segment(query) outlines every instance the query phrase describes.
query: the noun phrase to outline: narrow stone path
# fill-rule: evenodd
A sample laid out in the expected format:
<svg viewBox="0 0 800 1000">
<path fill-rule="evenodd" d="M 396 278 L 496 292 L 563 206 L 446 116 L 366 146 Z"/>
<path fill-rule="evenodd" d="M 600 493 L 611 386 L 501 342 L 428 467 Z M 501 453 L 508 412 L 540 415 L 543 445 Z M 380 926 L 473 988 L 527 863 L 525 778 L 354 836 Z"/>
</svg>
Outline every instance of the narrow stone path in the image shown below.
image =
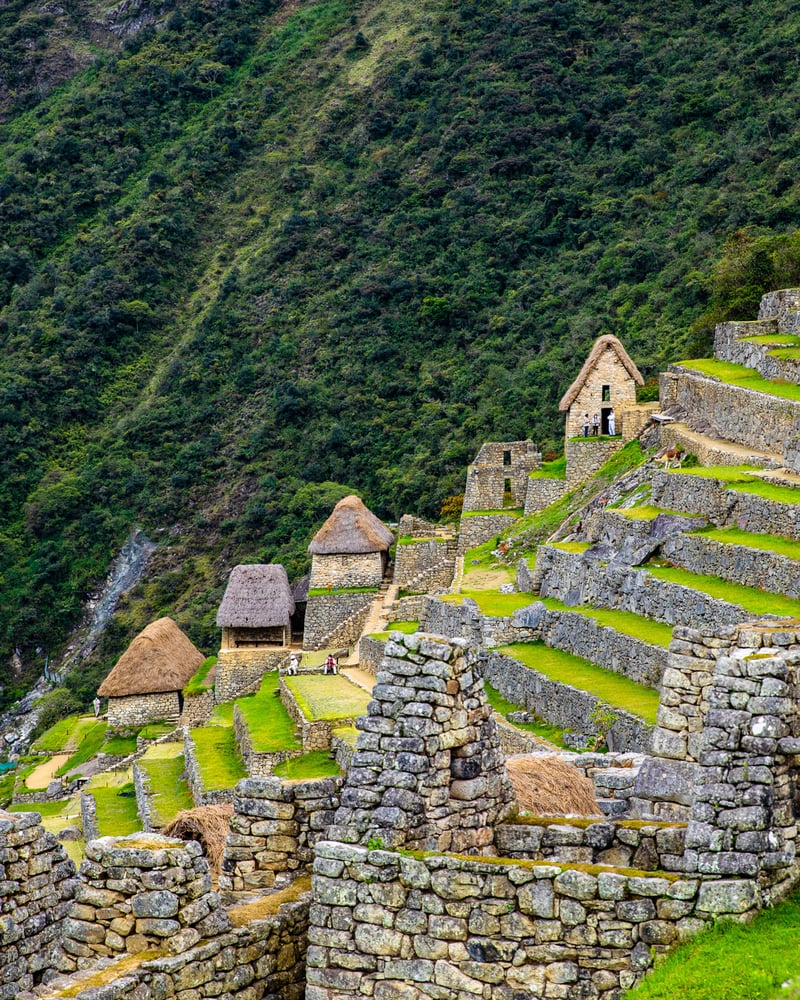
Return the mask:
<svg viewBox="0 0 800 1000">
<path fill-rule="evenodd" d="M 783 458 L 776 453 L 751 448 L 704 434 L 690 428 L 687 424 L 680 422 L 667 424 L 662 430 L 662 438 L 665 445 L 675 445 L 690 453 L 697 454 L 705 464 L 728 465 L 751 465 L 765 467 L 778 468 L 783 465 Z"/>
<path fill-rule="evenodd" d="M 349 666 L 341 669 L 340 673 L 358 686 L 371 693 L 375 683 L 375 676 L 364 670 L 356 666 Z"/>
<path fill-rule="evenodd" d="M 46 789 L 49 783 L 55 776 L 56 772 L 69 758 L 72 754 L 66 753 L 56 755 L 39 765 L 25 780 L 26 787 L 31 790 L 39 790 Z"/>
</svg>

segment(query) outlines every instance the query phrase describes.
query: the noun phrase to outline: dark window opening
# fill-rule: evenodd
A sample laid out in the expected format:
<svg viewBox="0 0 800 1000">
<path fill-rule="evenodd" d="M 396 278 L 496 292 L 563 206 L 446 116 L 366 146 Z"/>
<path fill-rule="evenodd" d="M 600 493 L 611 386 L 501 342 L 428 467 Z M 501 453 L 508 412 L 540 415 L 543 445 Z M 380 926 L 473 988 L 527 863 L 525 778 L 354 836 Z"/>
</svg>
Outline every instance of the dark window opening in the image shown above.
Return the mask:
<svg viewBox="0 0 800 1000">
<path fill-rule="evenodd" d="M 610 385 L 603 385 L 602 388 L 602 398 L 601 396 L 603 402 L 610 402 Z"/>
<path fill-rule="evenodd" d="M 503 465 L 511 465 L 511 451 L 506 449 L 503 453 Z"/>
</svg>

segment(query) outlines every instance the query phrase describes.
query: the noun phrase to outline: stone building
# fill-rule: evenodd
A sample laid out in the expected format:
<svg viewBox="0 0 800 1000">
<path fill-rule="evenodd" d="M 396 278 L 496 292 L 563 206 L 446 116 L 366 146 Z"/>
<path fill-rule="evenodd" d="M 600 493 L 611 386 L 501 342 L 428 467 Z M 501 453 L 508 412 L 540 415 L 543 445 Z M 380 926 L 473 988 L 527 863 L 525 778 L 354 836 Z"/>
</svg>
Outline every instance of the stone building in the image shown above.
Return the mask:
<svg viewBox="0 0 800 1000">
<path fill-rule="evenodd" d="M 522 508 L 525 504 L 529 473 L 541 467 L 542 457 L 531 440 L 506 442 L 487 442 L 483 444 L 472 464 L 468 467 L 463 511 L 499 510 L 506 506 L 505 499 L 509 499 L 508 506 Z"/>
<path fill-rule="evenodd" d="M 559 409 L 566 414 L 565 436 L 567 441 L 584 433 L 585 413 L 591 418 L 598 413 L 600 420 L 600 434 L 605 435 L 609 434 L 609 419 L 613 410 L 615 421 L 615 433 L 622 433 L 623 410 L 636 406 L 636 385 L 644 385 L 644 379 L 618 339 L 612 335 L 603 335 L 597 339 L 578 376 L 560 401 Z"/>
<path fill-rule="evenodd" d="M 351 495 L 342 499 L 314 537 L 309 547 L 312 558 L 310 589 L 329 588 L 377 587 L 382 583 L 388 561 L 388 550 L 395 540 L 392 532 L 364 504 L 358 496 Z"/>
<path fill-rule="evenodd" d="M 267 646 L 282 647 L 291 645 L 292 617 L 295 612 L 295 603 L 285 568 L 278 564 L 241 564 L 232 569 L 224 596 L 217 613 L 217 626 L 222 628 L 221 650 L 238 649 L 256 649 Z"/>
<path fill-rule="evenodd" d="M 204 656 L 191 642 L 171 618 L 163 617 L 148 625 L 133 641 L 98 689 L 98 696 L 108 698 L 108 725 L 113 728 L 140 727 L 150 722 L 163 720 L 178 721 L 182 707 L 182 690 L 204 660 Z"/>
</svg>

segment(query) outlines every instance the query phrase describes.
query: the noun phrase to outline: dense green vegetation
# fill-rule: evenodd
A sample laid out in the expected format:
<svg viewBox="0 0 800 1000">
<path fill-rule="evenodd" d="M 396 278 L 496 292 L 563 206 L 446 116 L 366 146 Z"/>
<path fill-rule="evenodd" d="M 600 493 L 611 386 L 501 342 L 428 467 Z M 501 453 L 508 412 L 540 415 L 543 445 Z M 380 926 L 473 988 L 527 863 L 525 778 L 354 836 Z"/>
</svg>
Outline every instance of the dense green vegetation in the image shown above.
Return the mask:
<svg viewBox="0 0 800 1000">
<path fill-rule="evenodd" d="M 721 921 L 679 948 L 654 970 L 637 989 L 626 995 L 635 1000 L 726 1000 L 794 1000 L 798 995 L 797 977 L 800 970 L 796 946 L 797 927 L 800 922 L 800 900 L 795 896 L 772 909 L 764 911 L 757 915 L 751 924 L 743 925 L 728 921 Z M 781 987 L 793 979 L 790 989 Z"/>
<path fill-rule="evenodd" d="M 463 469 L 486 436 L 532 437 L 551 450 L 562 438 L 557 403 L 596 334 L 616 332 L 647 376 L 671 358 L 706 352 L 710 322 L 734 314 L 747 319 L 764 286 L 796 280 L 797 240 L 787 234 L 800 222 L 794 116 L 800 86 L 794 62 L 800 28 L 787 0 L 743 6 L 678 2 L 641 11 L 616 0 L 493 0 L 471 3 L 323 0 L 274 10 L 272 0 L 182 4 L 110 54 L 95 46 L 96 63 L 50 93 L 35 77 L 56 35 L 38 6 L 15 0 L 0 11 L 1 69 L 22 95 L 0 128 L 0 653 L 22 650 L 24 671 L 4 679 L 2 702 L 12 699 L 61 645 L 133 524 L 163 543 L 146 582 L 126 602 L 72 687 L 84 704 L 127 640 L 156 615 L 170 612 L 207 653 L 219 641 L 213 618 L 227 568 L 240 559 L 285 562 L 293 578 L 305 569 L 307 541 L 335 501 L 355 487 L 387 519 L 409 510 L 431 517 L 463 483 Z M 715 277 L 707 265 L 726 247 Z"/>
</svg>

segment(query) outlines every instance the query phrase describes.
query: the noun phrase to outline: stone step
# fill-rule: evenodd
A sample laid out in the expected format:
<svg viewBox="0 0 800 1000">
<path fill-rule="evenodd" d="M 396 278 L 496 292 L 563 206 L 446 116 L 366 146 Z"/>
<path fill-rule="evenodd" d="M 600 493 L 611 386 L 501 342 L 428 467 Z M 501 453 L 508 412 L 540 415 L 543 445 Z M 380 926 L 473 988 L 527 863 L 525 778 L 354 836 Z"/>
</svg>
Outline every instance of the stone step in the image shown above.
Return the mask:
<svg viewBox="0 0 800 1000">
<path fill-rule="evenodd" d="M 746 465 L 758 468 L 777 469 L 783 465 L 783 456 L 775 452 L 755 448 L 729 441 L 694 430 L 686 422 L 676 421 L 664 425 L 661 433 L 662 443 L 665 448 L 679 447 L 683 452 L 696 455 L 702 466 L 713 466 L 717 465 L 736 466 Z"/>
</svg>

